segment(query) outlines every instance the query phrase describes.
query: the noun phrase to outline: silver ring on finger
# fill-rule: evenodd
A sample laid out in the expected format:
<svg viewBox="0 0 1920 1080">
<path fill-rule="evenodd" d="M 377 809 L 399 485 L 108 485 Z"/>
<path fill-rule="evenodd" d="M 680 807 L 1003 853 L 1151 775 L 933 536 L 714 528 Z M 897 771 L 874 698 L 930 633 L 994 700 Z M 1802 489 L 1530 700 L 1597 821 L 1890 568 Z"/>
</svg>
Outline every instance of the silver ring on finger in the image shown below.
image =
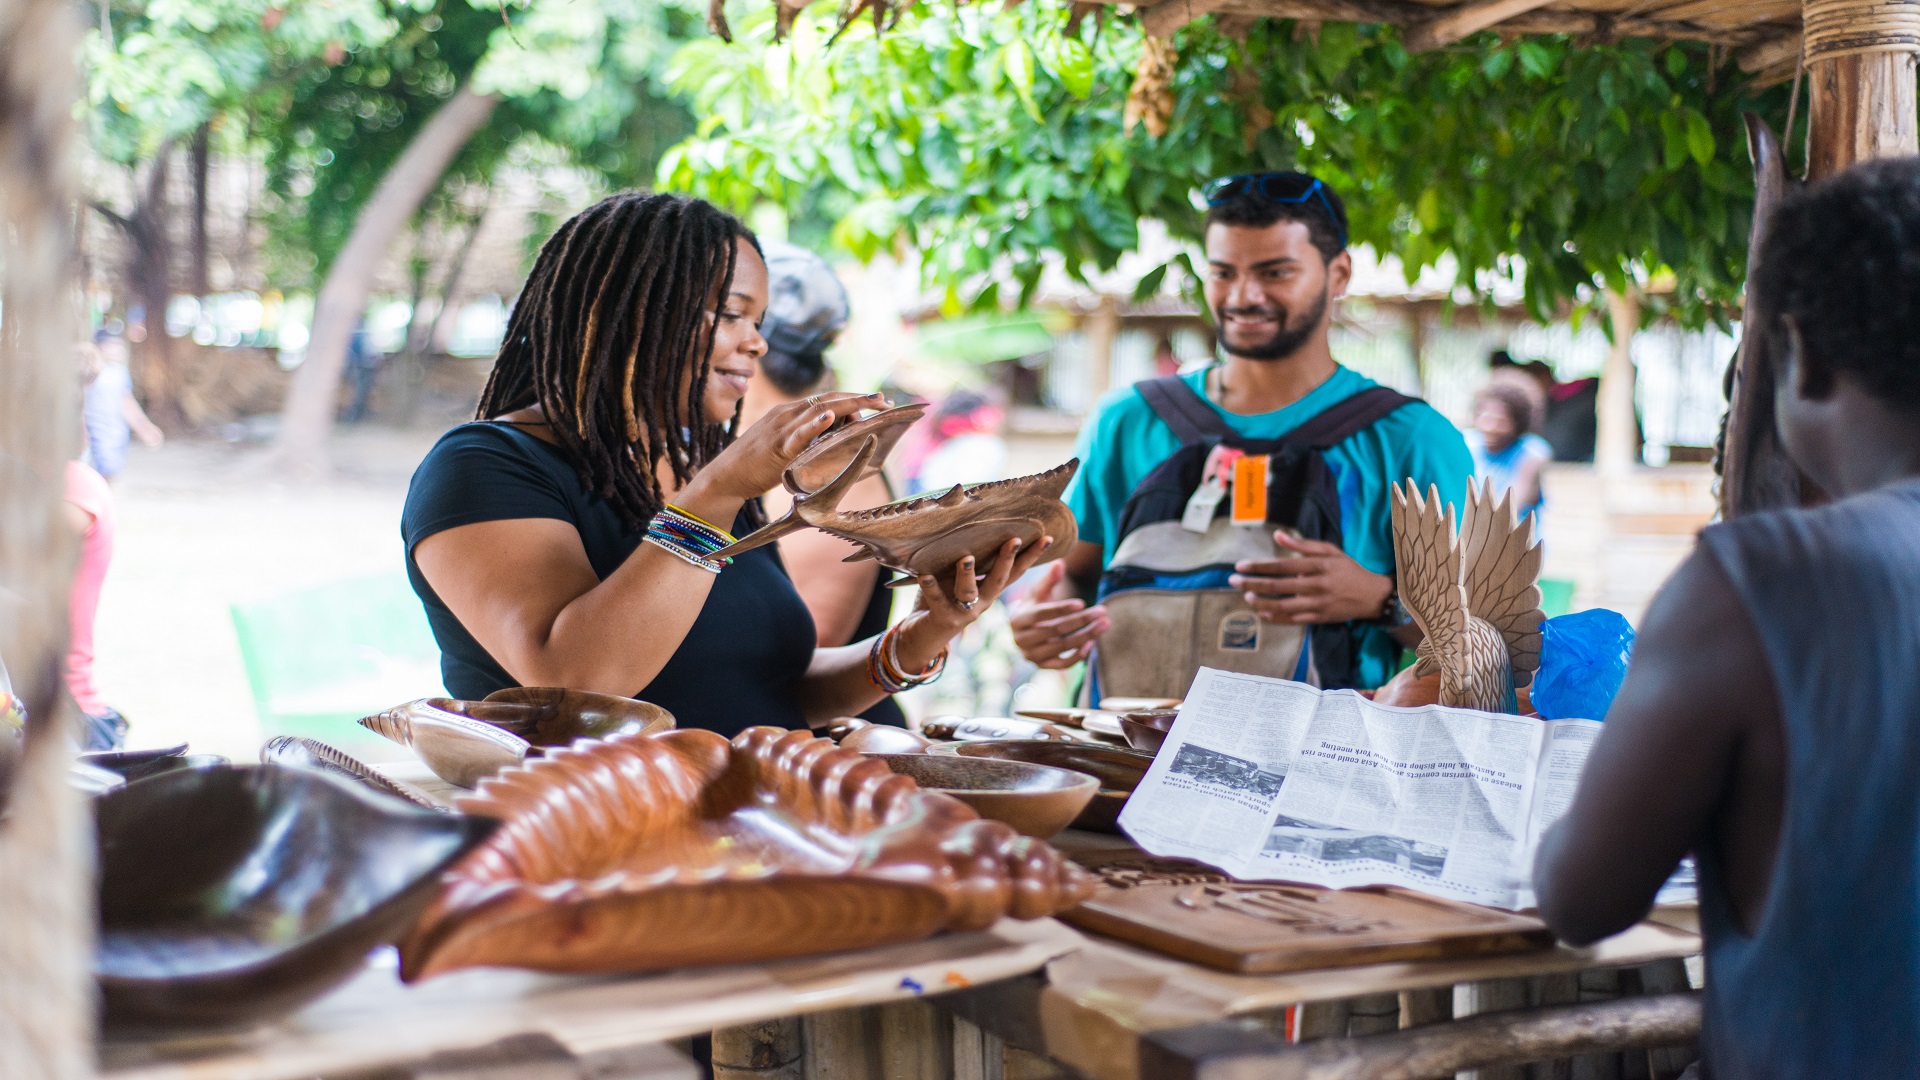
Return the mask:
<svg viewBox="0 0 1920 1080">
<path fill-rule="evenodd" d="M 975 600 L 969 600 L 959 601 L 959 605 L 963 610 L 972 611 L 978 603 L 977 599 Z"/>
<path fill-rule="evenodd" d="M 818 405 L 821 400 L 821 395 L 816 394 L 811 396 L 806 399 L 805 404 L 808 408 Z"/>
</svg>

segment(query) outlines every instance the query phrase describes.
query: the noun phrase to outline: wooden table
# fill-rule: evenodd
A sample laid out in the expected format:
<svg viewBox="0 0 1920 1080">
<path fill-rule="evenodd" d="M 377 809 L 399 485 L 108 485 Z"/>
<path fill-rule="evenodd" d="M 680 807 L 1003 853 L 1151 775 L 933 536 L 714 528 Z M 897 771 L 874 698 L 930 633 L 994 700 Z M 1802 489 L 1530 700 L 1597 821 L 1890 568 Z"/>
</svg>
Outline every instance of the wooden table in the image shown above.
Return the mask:
<svg viewBox="0 0 1920 1080">
<path fill-rule="evenodd" d="M 1044 1057 L 1073 1074 L 1108 1080 L 1183 1080 L 1188 1077 L 1375 1076 L 1374 1066 L 1346 1071 L 1286 1072 L 1313 1048 L 1294 1044 L 1283 1026 L 1287 1009 L 1296 1006 L 1294 1034 L 1303 1041 L 1347 1036 L 1339 1052 L 1363 1048 L 1362 1039 L 1469 1015 L 1527 1009 L 1527 1023 L 1544 1024 L 1549 1034 L 1571 1023 L 1612 1025 L 1577 1046 L 1686 1045 L 1697 1027 L 1697 1012 L 1682 961 L 1702 950 L 1694 910 L 1690 907 L 1658 910 L 1651 919 L 1587 949 L 1562 946 L 1501 956 L 1388 963 L 1271 975 L 1240 975 L 1219 971 L 1090 934 L 1080 950 L 1049 963 L 1044 973 L 938 999 L 938 1004 L 1009 1046 Z M 1055 840 L 1066 851 L 1107 849 L 1124 840 L 1069 832 Z M 1499 1041 L 1514 1037 L 1518 1015 L 1477 1023 Z M 1458 1022 L 1424 1029 L 1428 1037 L 1445 1034 L 1472 1035 L 1476 1029 Z M 1525 1076 L 1522 1070 L 1485 1070 L 1484 1079 Z M 1585 1007 L 1593 1016 L 1552 1011 L 1557 1006 Z M 1585 1075 L 1607 1075 L 1605 1068 L 1583 1070 Z M 1621 997 L 1618 1006 L 1597 1003 Z"/>
<path fill-rule="evenodd" d="M 1380 1061 L 1431 1063 L 1499 1044 L 1513 1061 L 1692 1043 L 1699 1015 L 1680 961 L 1701 951 L 1692 909 L 1672 909 L 1589 949 L 1559 947 L 1505 956 L 1391 963 L 1263 976 L 1227 974 L 1046 921 L 997 926 L 998 947 L 955 934 L 907 947 L 743 969 L 729 969 L 536 990 L 526 974 L 485 972 L 486 1021 L 476 1023 L 472 1004 L 445 1013 L 449 1029 L 544 1033 L 579 1052 L 806 1014 L 804 1019 L 733 1029 L 765 1061 L 721 1076 L 819 1080 L 1035 1080 L 1052 1077 L 1142 1080 L 1419 1075 L 1384 1071 Z M 1638 1070 L 1585 1059 L 1582 1076 L 1663 1076 L 1676 1072 L 1688 1054 L 1643 1056 Z M 293 1074 L 115 1069 L 112 1080 L 220 1080 Z M 379 1026 L 377 993 L 354 1020 L 308 1035 L 332 1047 Z M 382 770 L 443 798 L 457 794 L 411 763 Z M 1069 832 L 1055 842 L 1069 851 L 1126 845 L 1117 838 Z M 458 1001 L 452 975 L 411 991 Z M 1519 1080 L 1530 1073 L 1506 1066 L 1479 1070 L 1480 1080 Z M 1572 1075 L 1565 1062 L 1530 1075 Z M 1283 1030 L 1290 1008 L 1295 1030 Z"/>
<path fill-rule="evenodd" d="M 923 942 L 806 959 L 614 978 L 562 977 L 498 969 L 462 970 L 409 987 L 398 982 L 391 950 L 381 950 L 360 976 L 282 1022 L 219 1035 L 110 1038 L 101 1047 L 104 1080 L 287 1080 L 344 1074 L 427 1059 L 438 1053 L 478 1049 L 508 1038 L 548 1042 L 583 1060 L 607 1060 L 633 1048 L 760 1020 L 913 999 L 1030 973 L 1081 945 L 1079 934 L 1051 920 L 1023 923 L 1006 919 L 986 932 L 943 934 Z"/>
</svg>

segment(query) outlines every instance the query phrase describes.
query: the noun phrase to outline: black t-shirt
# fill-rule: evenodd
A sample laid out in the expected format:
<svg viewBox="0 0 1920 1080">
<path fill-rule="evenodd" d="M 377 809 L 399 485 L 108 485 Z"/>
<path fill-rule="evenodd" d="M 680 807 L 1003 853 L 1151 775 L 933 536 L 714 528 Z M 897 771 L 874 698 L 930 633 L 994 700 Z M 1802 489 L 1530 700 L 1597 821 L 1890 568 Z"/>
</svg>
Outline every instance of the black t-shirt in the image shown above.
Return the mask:
<svg viewBox="0 0 1920 1080">
<path fill-rule="evenodd" d="M 627 527 L 611 504 L 587 488 L 560 448 L 505 423 L 463 424 L 444 435 L 417 468 L 410 485 L 401 523 L 409 580 L 422 602 L 441 651 L 444 687 L 456 698 L 474 700 L 518 684 L 471 636 L 429 586 L 413 558 L 414 547 L 426 537 L 453 527 L 493 520 L 551 518 L 574 525 L 595 573 L 604 581 L 637 548 L 645 533 Z M 779 561 L 775 544 L 742 554 L 717 577 L 706 602 L 681 645 L 653 681 L 632 695 L 670 710 L 682 727 L 700 727 L 730 736 L 753 724 L 803 729 L 807 725 L 797 701 L 798 684 L 810 663 L 816 642 L 813 620 Z"/>
</svg>

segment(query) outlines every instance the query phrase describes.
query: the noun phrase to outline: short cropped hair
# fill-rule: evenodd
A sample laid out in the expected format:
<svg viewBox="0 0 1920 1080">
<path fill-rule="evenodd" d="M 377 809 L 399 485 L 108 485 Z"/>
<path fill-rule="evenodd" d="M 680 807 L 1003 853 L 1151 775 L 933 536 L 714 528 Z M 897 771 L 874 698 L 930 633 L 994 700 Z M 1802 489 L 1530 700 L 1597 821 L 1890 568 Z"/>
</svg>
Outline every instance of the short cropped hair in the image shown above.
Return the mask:
<svg viewBox="0 0 1920 1080">
<path fill-rule="evenodd" d="M 1265 228 L 1281 221 L 1299 221 L 1307 227 L 1310 241 L 1328 264 L 1345 249 L 1344 237 L 1347 231 L 1347 213 L 1342 199 L 1332 188 L 1322 183 L 1321 190 L 1327 201 L 1323 206 L 1317 196 L 1298 203 L 1275 202 L 1255 192 L 1244 192 L 1232 199 L 1208 208 L 1204 226 L 1220 225 L 1250 228 Z M 1328 207 L 1332 208 L 1334 219 L 1328 216 Z"/>
<path fill-rule="evenodd" d="M 1779 320 L 1790 316 L 1800 329 L 1807 353 L 1825 370 L 1850 376 L 1870 395 L 1906 408 L 1920 407 L 1920 159 L 1898 157 L 1854 166 L 1785 199 L 1772 213 L 1749 289 L 1749 304 L 1779 328 Z M 1785 356 L 1776 335 L 1770 353 L 1778 363 Z"/>
</svg>

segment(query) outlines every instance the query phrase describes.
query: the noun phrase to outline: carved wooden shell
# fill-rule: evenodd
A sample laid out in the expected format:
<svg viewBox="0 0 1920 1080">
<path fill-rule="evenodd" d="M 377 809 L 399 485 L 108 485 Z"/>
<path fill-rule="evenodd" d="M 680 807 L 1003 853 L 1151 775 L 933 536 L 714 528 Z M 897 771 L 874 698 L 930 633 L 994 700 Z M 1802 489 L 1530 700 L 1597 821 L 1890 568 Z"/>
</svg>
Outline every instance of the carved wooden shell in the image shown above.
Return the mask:
<svg viewBox="0 0 1920 1080">
<path fill-rule="evenodd" d="M 817 438 L 792 461 L 783 476 L 783 485 L 796 494 L 811 493 L 824 487 L 841 474 L 860 452 L 868 436 L 875 437 L 875 450 L 856 479 L 879 473 L 890 453 L 912 425 L 923 417 L 929 406 L 924 402 L 892 408 L 832 429 Z"/>
<path fill-rule="evenodd" d="M 756 726 L 728 741 L 711 731 L 685 730 L 584 742 L 498 774 L 458 805 L 465 812 L 504 819 L 495 837 L 447 875 L 440 895 L 401 945 L 403 977 L 411 981 L 470 966 L 510 966 L 562 972 L 634 972 L 689 965 L 755 961 L 915 940 L 942 929 L 982 929 L 1004 915 L 1036 919 L 1071 907 L 1091 895 L 1092 879 L 1044 843 L 1022 837 L 945 796 L 924 791 L 880 762 L 804 733 Z"/>
<path fill-rule="evenodd" d="M 537 748 L 563 746 L 581 738 L 598 738 L 626 732 L 653 732 L 675 727 L 674 716 L 658 705 L 626 698 L 557 688 L 514 688 L 497 692 L 481 703 L 443 698 L 420 699 L 359 720 L 360 725 L 409 748 L 440 778 L 461 787 L 473 787 L 483 778 L 539 752 Z"/>
</svg>

